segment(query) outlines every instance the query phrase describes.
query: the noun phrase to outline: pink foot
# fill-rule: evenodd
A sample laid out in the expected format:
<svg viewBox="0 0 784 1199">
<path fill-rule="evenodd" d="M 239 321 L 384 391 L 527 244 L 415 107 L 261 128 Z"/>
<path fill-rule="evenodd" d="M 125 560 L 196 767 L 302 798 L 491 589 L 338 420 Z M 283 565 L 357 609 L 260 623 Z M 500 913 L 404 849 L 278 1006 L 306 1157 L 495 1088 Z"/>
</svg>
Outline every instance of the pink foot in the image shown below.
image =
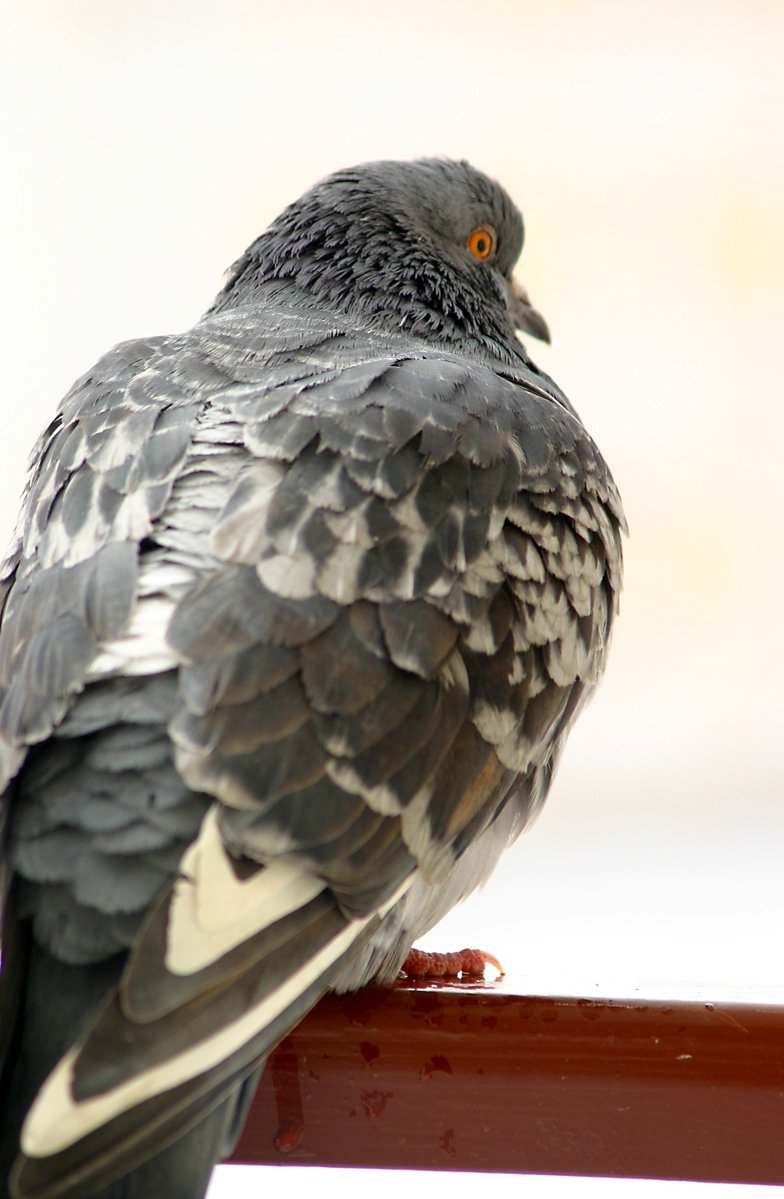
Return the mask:
<svg viewBox="0 0 784 1199">
<path fill-rule="evenodd" d="M 401 969 L 408 978 L 455 978 L 461 975 L 465 977 L 482 977 L 488 964 L 504 974 L 503 966 L 494 955 L 477 949 L 466 949 L 450 953 L 437 953 L 411 949 Z"/>
</svg>

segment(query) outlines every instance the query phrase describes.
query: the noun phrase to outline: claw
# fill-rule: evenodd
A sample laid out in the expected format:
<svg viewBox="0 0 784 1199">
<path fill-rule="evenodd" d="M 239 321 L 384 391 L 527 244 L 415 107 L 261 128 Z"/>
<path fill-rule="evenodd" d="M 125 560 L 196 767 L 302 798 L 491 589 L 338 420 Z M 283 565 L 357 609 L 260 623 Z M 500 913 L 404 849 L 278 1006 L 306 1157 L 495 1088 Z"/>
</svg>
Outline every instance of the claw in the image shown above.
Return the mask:
<svg viewBox="0 0 784 1199">
<path fill-rule="evenodd" d="M 411 949 L 403 965 L 402 972 L 409 978 L 430 978 L 483 977 L 487 965 L 493 966 L 502 976 L 505 972 L 500 962 L 494 955 L 478 949 L 469 949 L 448 953 L 438 953 Z"/>
</svg>

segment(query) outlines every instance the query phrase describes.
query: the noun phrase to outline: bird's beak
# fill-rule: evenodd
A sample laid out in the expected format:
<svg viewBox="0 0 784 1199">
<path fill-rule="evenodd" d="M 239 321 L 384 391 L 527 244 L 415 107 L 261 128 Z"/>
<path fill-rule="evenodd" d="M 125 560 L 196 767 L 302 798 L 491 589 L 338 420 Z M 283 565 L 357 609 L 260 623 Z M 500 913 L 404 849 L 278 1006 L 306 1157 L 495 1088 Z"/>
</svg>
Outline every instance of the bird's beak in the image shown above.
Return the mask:
<svg viewBox="0 0 784 1199">
<path fill-rule="evenodd" d="M 526 291 L 513 277 L 510 282 L 505 281 L 505 285 L 507 304 L 514 323 L 517 328 L 547 343 L 551 340 L 548 327 L 542 315 L 531 305 Z"/>
</svg>

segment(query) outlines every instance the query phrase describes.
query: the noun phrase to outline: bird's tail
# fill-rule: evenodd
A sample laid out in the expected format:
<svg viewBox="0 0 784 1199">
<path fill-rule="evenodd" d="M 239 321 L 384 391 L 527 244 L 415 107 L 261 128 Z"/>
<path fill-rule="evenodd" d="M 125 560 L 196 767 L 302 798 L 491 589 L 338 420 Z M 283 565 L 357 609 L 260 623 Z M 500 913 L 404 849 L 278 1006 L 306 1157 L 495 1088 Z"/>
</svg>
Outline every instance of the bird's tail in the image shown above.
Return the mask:
<svg viewBox="0 0 784 1199">
<path fill-rule="evenodd" d="M 224 1151 L 244 1083 L 283 1036 L 311 1008 L 343 966 L 376 930 L 383 911 L 355 920 L 343 915 L 324 883 L 290 867 L 275 865 L 241 871 L 224 850 L 215 820 L 207 816 L 200 836 L 183 859 L 179 878 L 151 912 L 127 961 L 87 968 L 39 963 L 44 951 L 35 951 L 34 973 L 54 967 L 51 986 L 30 975 L 24 1021 L 33 1031 L 46 1026 L 48 1007 L 53 1022 L 61 1026 L 59 994 L 70 1009 L 110 991 L 77 1044 L 71 1042 L 79 1013 L 72 1012 L 47 1055 L 58 1062 L 36 1096 L 21 1134 L 22 1153 L 13 1171 L 11 1193 L 17 1199 L 84 1199 L 98 1192 L 102 1199 L 135 1199 L 143 1194 L 140 1167 L 163 1179 L 186 1162 L 196 1176 L 177 1190 L 149 1180 L 146 1193 L 197 1199 L 202 1195 L 212 1163 Z M 126 1189 L 98 1190 L 121 1176 Z"/>
<path fill-rule="evenodd" d="M 12 1199 L 12 1175 L 24 1119 L 42 1083 L 72 1043 L 83 1035 L 87 1017 L 119 981 L 126 955 L 122 954 L 95 965 L 70 966 L 56 959 L 31 939 L 28 922 L 15 920 L 10 902 L 6 909 L 3 931 L 3 972 L 0 990 L 0 1026 L 3 1032 L 4 1051 L 0 1076 L 0 1199 Z M 153 1196 L 164 1196 L 168 1199 L 199 1199 L 206 1192 L 214 1162 L 228 1153 L 238 1135 L 257 1081 L 257 1072 L 237 1085 L 230 1096 L 174 1144 L 95 1194 L 95 1199 L 149 1199 Z M 70 1196 L 85 1192 L 66 1178 L 59 1180 L 57 1193 Z"/>
</svg>

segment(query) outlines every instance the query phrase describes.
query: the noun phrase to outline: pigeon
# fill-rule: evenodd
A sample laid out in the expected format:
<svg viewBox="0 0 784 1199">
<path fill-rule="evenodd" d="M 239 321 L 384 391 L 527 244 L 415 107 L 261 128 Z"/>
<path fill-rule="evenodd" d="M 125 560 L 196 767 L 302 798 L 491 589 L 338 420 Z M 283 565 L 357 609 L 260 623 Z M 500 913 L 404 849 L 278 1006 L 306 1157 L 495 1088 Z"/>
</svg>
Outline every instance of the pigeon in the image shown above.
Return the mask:
<svg viewBox="0 0 784 1199">
<path fill-rule="evenodd" d="M 266 1056 L 325 992 L 394 981 L 414 941 L 488 877 L 503 851 L 537 815 L 547 794 L 568 732 L 602 675 L 621 585 L 624 512 L 609 469 L 570 402 L 530 358 L 519 333 L 548 340 L 547 326 L 512 273 L 523 244 L 523 219 L 504 189 L 464 161 L 378 162 L 336 172 L 289 206 L 235 263 L 211 308 L 187 333 L 130 340 L 113 349 L 73 386 L 35 447 L 16 536 L 0 581 L 0 790 L 3 794 L 2 1193 L 18 1199 L 197 1199 L 237 1136 Z"/>
</svg>

